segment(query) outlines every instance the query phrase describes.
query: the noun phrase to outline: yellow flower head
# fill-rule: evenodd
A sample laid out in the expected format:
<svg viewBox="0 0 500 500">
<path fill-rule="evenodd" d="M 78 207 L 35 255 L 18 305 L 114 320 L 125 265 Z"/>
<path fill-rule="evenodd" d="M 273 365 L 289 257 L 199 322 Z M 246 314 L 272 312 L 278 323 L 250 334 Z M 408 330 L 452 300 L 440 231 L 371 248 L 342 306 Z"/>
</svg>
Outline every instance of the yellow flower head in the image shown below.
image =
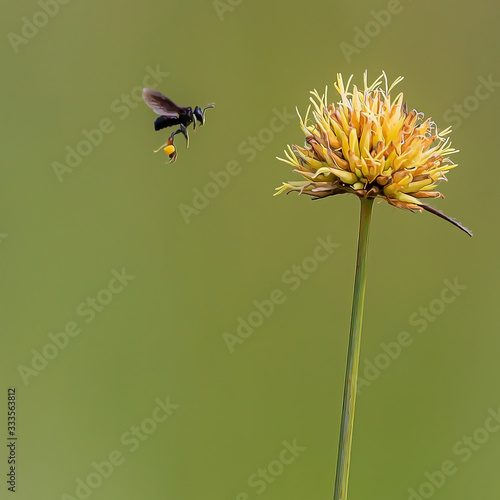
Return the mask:
<svg viewBox="0 0 500 500">
<path fill-rule="evenodd" d="M 457 166 L 447 157 L 458 151 L 451 147 L 450 139 L 446 137 L 451 131 L 451 126 L 441 132 L 430 118 L 424 120 L 423 115 L 415 110 L 409 112 L 401 92 L 393 101 L 389 93 L 404 78 L 400 77 L 389 87 L 384 72 L 374 83 L 368 86 L 366 71 L 364 77 L 364 90 L 360 90 L 354 85 L 352 91 L 349 90 L 351 78 L 345 86 L 341 74 L 337 75 L 336 89 L 340 96 L 338 104 L 327 104 L 327 88 L 323 97 L 313 90 L 311 101 L 304 120 L 299 115 L 301 127 L 306 137 L 305 146 L 289 145 L 285 159 L 277 158 L 295 167 L 293 171 L 301 174 L 305 181 L 284 183 L 277 190 L 277 194 L 294 191 L 312 196 L 316 199 L 350 192 L 364 198 L 382 198 L 396 207 L 413 211 L 425 209 L 451 222 L 470 234 L 468 230 L 452 219 L 421 201 L 425 198 L 444 197 L 436 189 L 439 182 L 445 179 L 449 170 Z M 380 87 L 385 80 L 385 88 Z"/>
</svg>

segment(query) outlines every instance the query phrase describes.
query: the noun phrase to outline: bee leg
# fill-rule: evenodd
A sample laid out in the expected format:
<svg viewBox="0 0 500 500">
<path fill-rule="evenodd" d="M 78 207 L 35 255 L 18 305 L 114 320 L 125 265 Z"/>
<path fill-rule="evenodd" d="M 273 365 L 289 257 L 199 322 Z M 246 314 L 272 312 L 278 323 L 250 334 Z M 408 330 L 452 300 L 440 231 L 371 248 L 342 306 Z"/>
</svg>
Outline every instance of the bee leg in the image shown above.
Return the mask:
<svg viewBox="0 0 500 500">
<path fill-rule="evenodd" d="M 161 149 L 165 148 L 168 144 L 169 143 L 164 143 L 163 145 L 158 148 L 158 149 L 154 151 L 156 153 L 160 151 Z"/>
<path fill-rule="evenodd" d="M 206 110 L 215 108 L 215 103 L 211 103 L 209 104 L 203 108 L 202 114 L 203 116 L 203 125 L 205 122 L 205 114 Z"/>
<path fill-rule="evenodd" d="M 201 126 L 205 124 L 205 113 L 207 109 L 210 109 L 215 107 L 215 103 L 210 103 L 202 109 L 198 106 L 197 105 L 193 113 L 195 118 L 194 120 L 193 118 L 194 126 L 195 127 L 197 121 L 199 122 Z"/>
<path fill-rule="evenodd" d="M 177 157 L 177 151 L 174 145 L 174 139 L 175 133 L 173 133 L 168 139 L 166 144 L 165 145 L 165 151 L 169 156 L 169 161 L 165 163 L 173 163 L 176 161 Z M 167 149 L 172 149 L 172 153 L 169 153 Z"/>
<path fill-rule="evenodd" d="M 181 124 L 180 123 L 180 128 L 172 133 L 169 139 L 173 141 L 173 138 L 176 134 L 181 133 L 183 134 L 186 139 L 186 146 L 188 149 L 189 145 L 189 139 L 188 132 L 185 126 Z"/>
<path fill-rule="evenodd" d="M 187 139 L 187 131 L 183 125 L 180 125 L 180 129 L 177 130 L 172 133 L 169 137 L 166 144 L 163 146 L 167 146 L 165 147 L 165 151 L 169 156 L 169 161 L 166 163 L 172 163 L 176 161 L 177 157 L 177 150 L 174 145 L 174 137 L 179 133 L 183 133 L 186 137 Z M 171 154 L 167 152 L 167 148 L 172 150 Z"/>
<path fill-rule="evenodd" d="M 177 156 L 177 152 L 175 149 L 169 156 L 169 161 L 165 163 L 167 163 L 167 164 L 176 162 Z"/>
<path fill-rule="evenodd" d="M 186 148 L 189 148 L 189 138 L 187 128 L 182 124 L 180 124 L 180 129 L 179 131 L 183 134 L 186 139 Z"/>
</svg>

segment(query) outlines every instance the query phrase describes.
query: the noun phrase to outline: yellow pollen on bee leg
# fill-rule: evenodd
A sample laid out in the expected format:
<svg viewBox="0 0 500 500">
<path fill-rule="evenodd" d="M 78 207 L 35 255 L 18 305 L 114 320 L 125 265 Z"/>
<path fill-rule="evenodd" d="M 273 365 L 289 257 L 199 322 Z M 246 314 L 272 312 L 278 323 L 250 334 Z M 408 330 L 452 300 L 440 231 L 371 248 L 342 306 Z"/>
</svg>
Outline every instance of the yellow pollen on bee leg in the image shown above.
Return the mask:
<svg viewBox="0 0 500 500">
<path fill-rule="evenodd" d="M 164 148 L 164 150 L 165 154 L 170 155 L 174 153 L 175 151 L 175 147 L 173 145 L 169 145 Z"/>
</svg>

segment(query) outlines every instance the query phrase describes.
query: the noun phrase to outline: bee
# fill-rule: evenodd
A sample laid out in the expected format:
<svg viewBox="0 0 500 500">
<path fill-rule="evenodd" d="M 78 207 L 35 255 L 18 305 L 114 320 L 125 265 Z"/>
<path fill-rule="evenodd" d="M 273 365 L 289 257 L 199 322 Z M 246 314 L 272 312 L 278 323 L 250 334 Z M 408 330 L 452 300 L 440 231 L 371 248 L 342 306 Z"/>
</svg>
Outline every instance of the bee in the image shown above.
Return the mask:
<svg viewBox="0 0 500 500">
<path fill-rule="evenodd" d="M 170 157 L 168 163 L 174 162 L 177 157 L 177 151 L 174 145 L 174 138 L 176 134 L 182 133 L 186 139 L 186 147 L 189 147 L 189 138 L 187 128 L 190 124 L 193 124 L 193 129 L 196 130 L 196 121 L 200 122 L 200 126 L 205 124 L 205 111 L 215 107 L 215 103 L 210 103 L 202 109 L 197 105 L 194 110 L 190 107 L 183 107 L 178 105 L 158 91 L 148 88 L 144 88 L 142 95 L 145 102 L 154 112 L 160 115 L 154 122 L 154 127 L 156 131 L 169 127 L 176 126 L 180 126 L 169 137 L 166 143 L 154 152 L 160 151 L 163 147 L 165 153 Z"/>
</svg>

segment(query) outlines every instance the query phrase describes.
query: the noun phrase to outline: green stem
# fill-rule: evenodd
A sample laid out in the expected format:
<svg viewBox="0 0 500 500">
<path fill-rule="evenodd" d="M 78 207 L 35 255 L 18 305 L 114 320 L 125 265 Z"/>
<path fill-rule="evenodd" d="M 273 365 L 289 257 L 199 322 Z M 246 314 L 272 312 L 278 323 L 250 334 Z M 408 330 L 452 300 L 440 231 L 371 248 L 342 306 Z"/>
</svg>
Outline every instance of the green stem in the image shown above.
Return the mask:
<svg viewBox="0 0 500 500">
<path fill-rule="evenodd" d="M 348 351 L 340 434 L 334 495 L 334 500 L 346 500 L 347 496 L 350 459 L 356 397 L 362 323 L 366 282 L 366 261 L 369 229 L 372 209 L 373 199 L 367 199 L 361 198 L 361 209 L 356 270 L 352 308 Z"/>
</svg>

